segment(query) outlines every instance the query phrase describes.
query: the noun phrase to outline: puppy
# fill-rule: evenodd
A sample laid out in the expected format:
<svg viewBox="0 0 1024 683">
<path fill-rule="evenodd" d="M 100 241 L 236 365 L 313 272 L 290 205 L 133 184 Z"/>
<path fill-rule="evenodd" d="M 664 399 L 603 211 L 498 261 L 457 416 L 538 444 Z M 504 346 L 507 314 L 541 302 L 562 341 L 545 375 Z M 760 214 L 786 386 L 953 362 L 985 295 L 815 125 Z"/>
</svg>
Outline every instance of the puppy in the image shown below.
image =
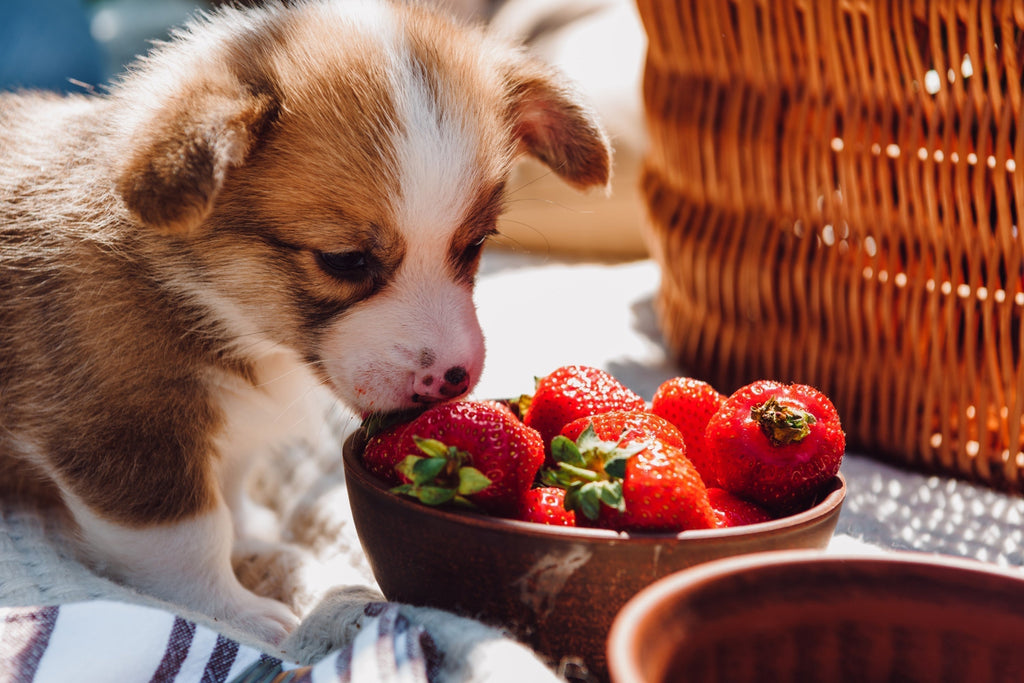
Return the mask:
<svg viewBox="0 0 1024 683">
<path fill-rule="evenodd" d="M 38 92 L 0 96 L 0 471 L 23 490 L 57 495 L 78 529 L 83 556 L 100 571 L 151 594 L 231 623 L 265 642 L 280 642 L 297 619 L 284 605 L 245 590 L 231 571 L 232 543 L 246 533 L 242 487 L 246 462 L 315 426 L 305 402 L 321 386 L 359 414 L 421 406 L 466 395 L 481 374 L 485 349 L 471 294 L 482 245 L 496 230 L 510 167 L 523 152 L 538 158 L 575 187 L 608 186 L 610 167 L 609 143 L 591 112 L 549 69 L 476 29 L 461 27 L 418 6 L 374 0 L 276 2 L 255 10 L 228 8 L 197 18 L 100 95 L 59 97 Z"/>
</svg>

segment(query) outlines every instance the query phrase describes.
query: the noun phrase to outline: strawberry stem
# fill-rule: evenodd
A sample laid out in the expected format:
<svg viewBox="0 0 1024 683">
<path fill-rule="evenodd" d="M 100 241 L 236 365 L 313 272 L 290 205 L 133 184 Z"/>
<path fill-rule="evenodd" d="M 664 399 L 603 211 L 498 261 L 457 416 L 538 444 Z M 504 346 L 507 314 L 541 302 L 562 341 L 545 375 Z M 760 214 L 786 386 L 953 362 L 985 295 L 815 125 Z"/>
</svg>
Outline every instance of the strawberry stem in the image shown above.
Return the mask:
<svg viewBox="0 0 1024 683">
<path fill-rule="evenodd" d="M 750 415 L 774 446 L 781 446 L 801 442 L 810 432 L 810 426 L 816 422 L 815 417 L 808 412 L 796 407 L 780 404 L 776 397 L 771 397 L 764 402 L 751 408 Z"/>
<path fill-rule="evenodd" d="M 557 465 L 564 472 L 574 477 L 579 480 L 588 481 L 596 481 L 601 479 L 601 475 L 594 471 L 583 467 L 579 467 L 562 462 Z"/>
<path fill-rule="evenodd" d="M 541 480 L 544 484 L 565 489 L 564 509 L 578 511 L 591 520 L 598 520 L 602 504 L 621 512 L 625 510 L 623 484 L 628 459 L 648 447 L 646 442 L 630 442 L 623 444 L 622 438 L 615 440 L 603 440 L 598 437 L 592 422 L 581 433 L 575 442 L 562 435 L 556 436 L 551 443 L 551 454 L 557 466 L 543 470 L 540 474 Z"/>
<path fill-rule="evenodd" d="M 471 459 L 468 453 L 434 439 L 425 439 L 414 435 L 413 440 L 423 455 L 407 455 L 395 468 L 410 482 L 392 488 L 390 492 L 411 497 L 431 506 L 438 506 L 450 502 L 467 507 L 476 508 L 467 497 L 482 491 L 492 484 L 492 480 L 470 464 Z"/>
</svg>

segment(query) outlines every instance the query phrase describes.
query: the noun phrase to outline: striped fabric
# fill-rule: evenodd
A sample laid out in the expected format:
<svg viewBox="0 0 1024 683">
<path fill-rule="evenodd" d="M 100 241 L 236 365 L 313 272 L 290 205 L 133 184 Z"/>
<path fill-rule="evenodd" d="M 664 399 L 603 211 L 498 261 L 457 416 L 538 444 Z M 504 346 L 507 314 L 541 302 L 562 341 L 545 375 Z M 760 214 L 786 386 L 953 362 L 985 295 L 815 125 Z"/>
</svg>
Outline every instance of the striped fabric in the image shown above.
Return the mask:
<svg viewBox="0 0 1024 683">
<path fill-rule="evenodd" d="M 374 603 L 367 604 L 361 630 L 353 642 L 311 666 L 304 667 L 278 659 L 229 639 L 205 627 L 169 613 L 147 607 L 107 601 L 94 601 L 51 607 L 0 608 L 0 683 L 82 683 L 115 681 L 122 683 L 337 683 L 355 681 L 390 683 L 434 683 L 440 664 L 438 650 L 424 629 L 405 620 L 394 604 Z"/>
</svg>

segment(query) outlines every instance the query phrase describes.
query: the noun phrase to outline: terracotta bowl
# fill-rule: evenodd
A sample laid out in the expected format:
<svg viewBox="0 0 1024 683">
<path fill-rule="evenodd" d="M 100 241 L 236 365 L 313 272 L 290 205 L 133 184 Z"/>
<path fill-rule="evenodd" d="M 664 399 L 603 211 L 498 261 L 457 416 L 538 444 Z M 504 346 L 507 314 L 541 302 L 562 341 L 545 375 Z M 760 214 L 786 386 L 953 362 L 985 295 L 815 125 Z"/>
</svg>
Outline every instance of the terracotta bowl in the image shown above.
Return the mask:
<svg viewBox="0 0 1024 683">
<path fill-rule="evenodd" d="M 387 492 L 389 487 L 364 470 L 359 459 L 365 436 L 359 430 L 345 442 L 343 458 L 348 492 L 356 529 L 381 591 L 391 601 L 442 608 L 504 629 L 549 659 L 554 667 L 582 665 L 602 679 L 605 675 L 605 641 L 616 612 L 637 592 L 654 581 L 680 569 L 718 558 L 772 549 L 826 546 L 832 537 L 846 490 L 843 478 L 836 476 L 829 494 L 812 509 L 783 519 L 732 529 L 689 531 L 676 534 L 625 534 L 604 530 L 555 527 L 432 508 Z"/>
<path fill-rule="evenodd" d="M 828 555 L 805 550 L 763 553 L 715 561 L 678 573 L 654 583 L 632 598 L 616 617 L 608 642 L 608 661 L 612 683 L 664 683 L 680 681 L 752 683 L 770 680 L 874 683 L 884 681 L 1024 681 L 1024 576 L 977 562 L 908 552 L 889 553 L 877 557 Z"/>
</svg>

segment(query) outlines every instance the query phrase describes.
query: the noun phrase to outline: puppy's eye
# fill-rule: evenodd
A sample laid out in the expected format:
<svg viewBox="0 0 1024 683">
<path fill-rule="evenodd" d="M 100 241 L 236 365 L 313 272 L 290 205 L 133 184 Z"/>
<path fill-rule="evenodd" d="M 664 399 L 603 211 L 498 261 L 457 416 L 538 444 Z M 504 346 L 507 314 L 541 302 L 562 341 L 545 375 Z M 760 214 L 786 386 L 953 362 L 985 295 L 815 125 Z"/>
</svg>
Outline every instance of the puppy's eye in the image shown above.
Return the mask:
<svg viewBox="0 0 1024 683">
<path fill-rule="evenodd" d="M 371 261 L 365 251 L 338 252 L 321 252 L 317 251 L 316 258 L 318 263 L 322 269 L 330 275 L 341 279 L 352 280 L 363 279 L 366 275 Z"/>
<path fill-rule="evenodd" d="M 462 257 L 465 262 L 474 261 L 479 255 L 483 247 L 491 235 L 489 234 L 484 236 L 464 249 Z"/>
</svg>

